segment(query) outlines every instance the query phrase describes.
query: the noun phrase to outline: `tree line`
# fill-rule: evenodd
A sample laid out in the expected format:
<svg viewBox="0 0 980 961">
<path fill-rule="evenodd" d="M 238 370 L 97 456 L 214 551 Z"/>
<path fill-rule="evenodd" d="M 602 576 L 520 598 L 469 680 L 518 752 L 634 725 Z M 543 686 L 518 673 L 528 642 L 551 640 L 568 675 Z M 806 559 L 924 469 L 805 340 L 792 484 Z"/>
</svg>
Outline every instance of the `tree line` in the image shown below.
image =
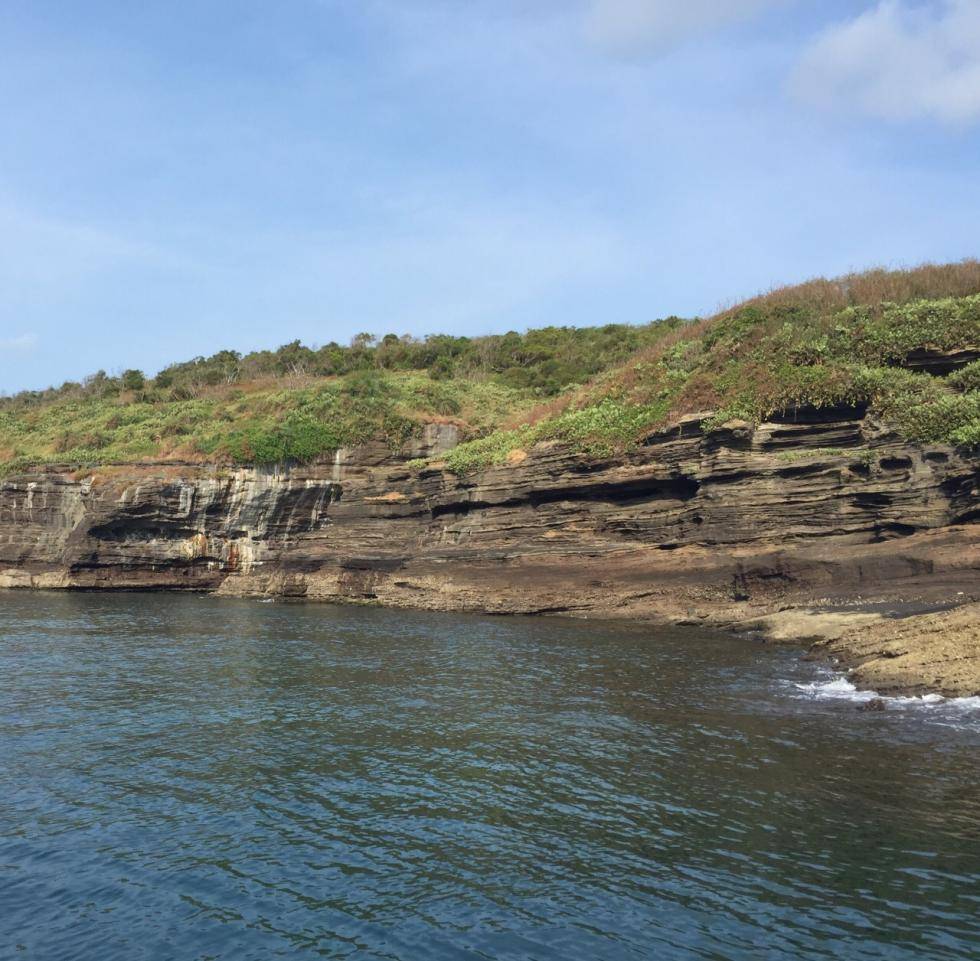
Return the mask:
<svg viewBox="0 0 980 961">
<path fill-rule="evenodd" d="M 580 384 L 622 361 L 684 322 L 676 317 L 643 325 L 610 324 L 591 328 L 553 326 L 516 333 L 471 337 L 438 334 L 420 338 L 388 334 L 380 338 L 366 333 L 357 334 L 346 346 L 333 342 L 314 348 L 295 340 L 276 349 L 243 354 L 229 349 L 170 365 L 151 378 L 133 368 L 113 376 L 102 370 L 81 381 L 37 391 L 24 391 L 0 401 L 3 406 L 32 406 L 66 398 L 109 397 L 126 394 L 137 400 L 159 401 L 188 399 L 212 387 L 267 378 L 336 377 L 363 371 L 426 371 L 436 381 L 470 376 L 491 379 L 510 387 L 531 389 L 543 396 L 552 396 L 573 385 Z"/>
</svg>

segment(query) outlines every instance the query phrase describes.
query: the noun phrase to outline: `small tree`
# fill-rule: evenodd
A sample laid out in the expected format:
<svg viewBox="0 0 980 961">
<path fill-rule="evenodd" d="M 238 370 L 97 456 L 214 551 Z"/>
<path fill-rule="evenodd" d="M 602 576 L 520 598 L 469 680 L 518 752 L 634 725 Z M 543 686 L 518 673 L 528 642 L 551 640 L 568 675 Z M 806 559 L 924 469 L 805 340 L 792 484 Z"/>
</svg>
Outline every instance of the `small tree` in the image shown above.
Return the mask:
<svg viewBox="0 0 980 961">
<path fill-rule="evenodd" d="M 145 388 L 146 380 L 142 371 L 135 369 L 130 369 L 123 372 L 121 379 L 123 390 L 139 392 Z"/>
</svg>

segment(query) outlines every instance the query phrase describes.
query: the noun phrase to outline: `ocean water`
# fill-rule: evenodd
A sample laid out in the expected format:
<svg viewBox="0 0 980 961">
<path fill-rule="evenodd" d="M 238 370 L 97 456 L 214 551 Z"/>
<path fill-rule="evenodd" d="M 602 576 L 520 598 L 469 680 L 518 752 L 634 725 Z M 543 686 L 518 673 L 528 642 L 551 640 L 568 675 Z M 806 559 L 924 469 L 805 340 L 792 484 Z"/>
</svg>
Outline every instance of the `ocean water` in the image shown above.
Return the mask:
<svg viewBox="0 0 980 961">
<path fill-rule="evenodd" d="M 824 669 L 801 661 L 798 652 L 712 634 L 583 621 L 485 618 L 180 596 L 6 593 L 0 601 L 0 958 L 102 961 L 310 958 L 405 959 L 957 959 L 980 958 L 980 702 L 899 698 L 883 714 L 855 710 L 863 696 Z"/>
</svg>

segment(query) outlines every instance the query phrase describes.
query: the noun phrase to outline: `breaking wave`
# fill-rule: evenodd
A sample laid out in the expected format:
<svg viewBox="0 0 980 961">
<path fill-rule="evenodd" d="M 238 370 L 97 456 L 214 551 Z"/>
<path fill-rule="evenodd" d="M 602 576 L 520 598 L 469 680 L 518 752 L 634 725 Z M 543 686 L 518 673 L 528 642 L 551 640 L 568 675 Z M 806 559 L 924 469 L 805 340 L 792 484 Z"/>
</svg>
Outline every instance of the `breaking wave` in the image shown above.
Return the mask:
<svg viewBox="0 0 980 961">
<path fill-rule="evenodd" d="M 886 696 L 873 691 L 860 690 L 844 676 L 837 676 L 829 679 L 793 684 L 798 697 L 823 701 L 844 701 L 859 704 L 880 699 L 890 708 L 940 707 L 947 710 L 970 715 L 976 713 L 980 720 L 980 696 L 948 698 L 938 694 L 928 694 L 920 696 Z"/>
</svg>

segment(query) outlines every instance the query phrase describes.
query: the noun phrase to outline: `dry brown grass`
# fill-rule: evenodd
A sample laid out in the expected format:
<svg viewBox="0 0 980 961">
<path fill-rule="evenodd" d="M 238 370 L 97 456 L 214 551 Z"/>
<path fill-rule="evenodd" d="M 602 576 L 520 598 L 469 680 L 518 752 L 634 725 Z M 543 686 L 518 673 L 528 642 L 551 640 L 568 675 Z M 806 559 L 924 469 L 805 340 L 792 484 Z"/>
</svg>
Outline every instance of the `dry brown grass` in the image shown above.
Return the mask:
<svg viewBox="0 0 980 961">
<path fill-rule="evenodd" d="M 549 401 L 536 405 L 529 410 L 515 415 L 504 422 L 501 429 L 510 430 L 526 424 L 535 424 L 558 416 L 570 407 L 580 392 L 576 391 L 572 393 L 561 395 Z"/>
<path fill-rule="evenodd" d="M 653 345 L 638 352 L 616 372 L 602 374 L 577 391 L 536 406 L 504 427 L 513 428 L 525 423 L 535 424 L 557 416 L 569 409 L 589 403 L 614 388 L 617 394 L 638 399 L 647 376 L 645 368 L 656 363 L 679 343 L 701 339 L 716 323 L 749 306 L 777 308 L 782 307 L 806 306 L 822 314 L 831 314 L 851 306 L 872 305 L 886 302 L 905 303 L 917 300 L 969 296 L 980 293 L 980 259 L 967 259 L 953 264 L 927 264 L 895 270 L 876 268 L 835 278 L 814 278 L 803 283 L 776 288 L 725 308 L 709 317 L 696 320 L 669 333 Z M 675 414 L 691 413 L 713 408 L 718 402 L 718 393 L 710 378 L 696 376 L 686 387 Z"/>
<path fill-rule="evenodd" d="M 464 416 L 433 414 L 420 408 L 408 407 L 400 412 L 406 417 L 419 423 L 455 426 L 462 431 L 469 430 L 472 426 Z"/>
<path fill-rule="evenodd" d="M 163 462 L 168 461 L 184 464 L 201 464 L 223 462 L 223 458 L 202 454 L 192 441 L 181 440 L 176 442 L 162 442 L 158 453 L 153 460 Z"/>
<path fill-rule="evenodd" d="M 655 344 L 637 353 L 622 371 L 621 375 L 616 381 L 628 390 L 633 388 L 641 374 L 644 365 L 655 363 L 679 343 L 699 340 L 722 315 L 716 315 L 711 317 L 697 320 L 673 331 Z"/>
<path fill-rule="evenodd" d="M 281 376 L 268 375 L 251 379 L 213 385 L 200 385 L 190 392 L 195 399 L 205 399 L 223 402 L 241 396 L 307 388 L 338 380 L 333 376 L 318 376 L 310 374 L 290 374 Z"/>
<path fill-rule="evenodd" d="M 790 306 L 805 304 L 827 313 L 857 305 L 871 305 L 884 302 L 904 303 L 916 300 L 971 296 L 980 292 L 980 261 L 973 258 L 950 264 L 924 264 L 916 267 L 893 270 L 877 268 L 832 279 L 814 278 L 803 283 L 776 288 L 723 311 L 718 316 L 725 316 L 736 310 L 749 305 Z"/>
<path fill-rule="evenodd" d="M 374 504 L 402 503 L 408 500 L 407 495 L 402 492 L 393 491 L 377 496 L 364 497 L 364 502 Z"/>
</svg>

